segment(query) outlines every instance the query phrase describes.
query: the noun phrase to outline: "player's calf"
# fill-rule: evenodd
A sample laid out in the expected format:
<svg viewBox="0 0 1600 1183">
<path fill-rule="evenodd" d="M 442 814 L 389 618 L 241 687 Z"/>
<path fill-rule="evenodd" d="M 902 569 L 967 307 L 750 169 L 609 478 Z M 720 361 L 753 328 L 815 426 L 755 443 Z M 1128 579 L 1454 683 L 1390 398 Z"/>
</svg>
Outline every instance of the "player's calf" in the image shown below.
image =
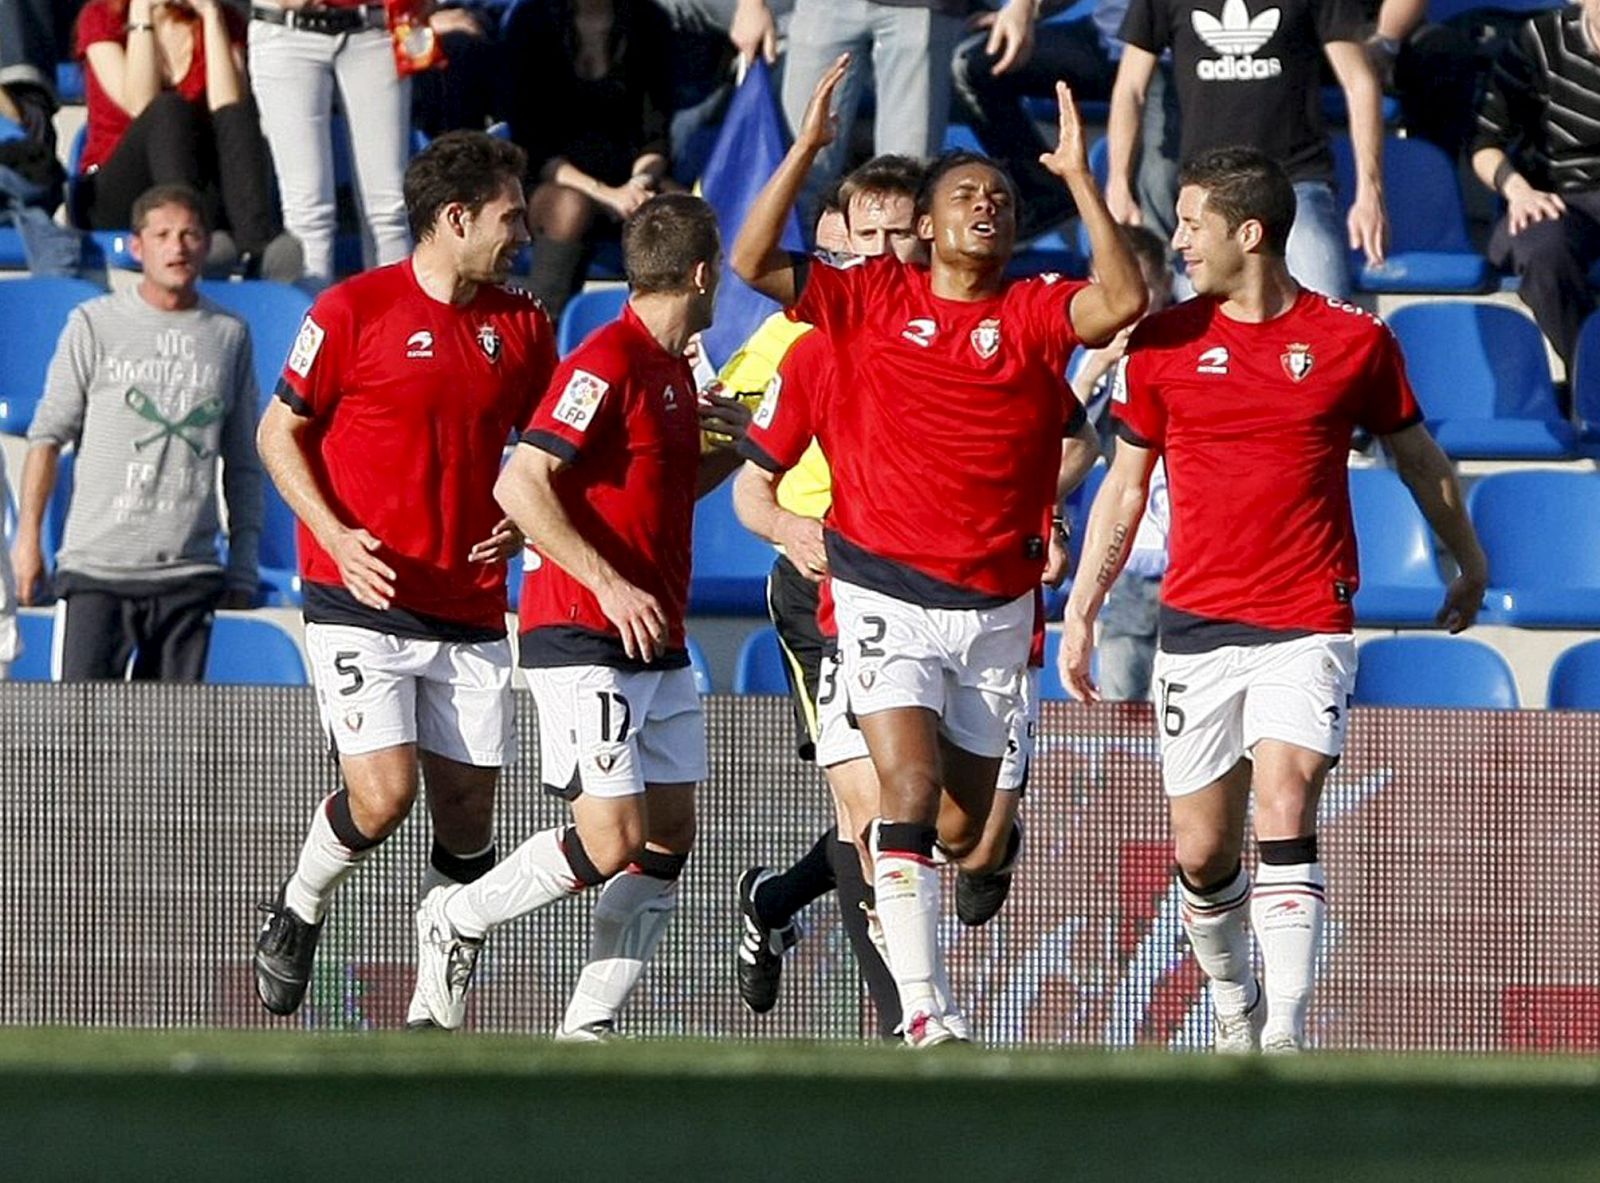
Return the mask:
<svg viewBox="0 0 1600 1183">
<path fill-rule="evenodd" d="M 1250 914 L 1262 952 L 1267 1000 L 1267 1015 L 1262 1037 L 1262 1050 L 1275 1052 L 1298 1051 L 1306 1045 L 1306 1019 L 1326 917 L 1325 877 L 1318 853 L 1315 834 L 1291 839 L 1258 841 L 1260 860 Z"/>
</svg>

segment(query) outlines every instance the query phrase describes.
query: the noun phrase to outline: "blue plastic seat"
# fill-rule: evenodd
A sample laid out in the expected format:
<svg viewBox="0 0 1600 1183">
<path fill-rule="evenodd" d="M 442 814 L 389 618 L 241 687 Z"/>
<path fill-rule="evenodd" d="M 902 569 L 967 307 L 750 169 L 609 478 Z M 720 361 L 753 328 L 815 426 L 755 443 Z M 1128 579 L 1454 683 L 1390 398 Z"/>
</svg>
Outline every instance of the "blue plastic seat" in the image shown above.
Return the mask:
<svg viewBox="0 0 1600 1183">
<path fill-rule="evenodd" d="M 1483 478 L 1469 491 L 1468 508 L 1489 561 L 1490 587 L 1486 599 L 1491 619 L 1525 627 L 1600 627 L 1600 474 L 1533 470 L 1502 473 Z"/>
<path fill-rule="evenodd" d="M 1520 703 L 1511 667 L 1497 651 L 1485 643 L 1461 637 L 1415 635 L 1375 638 L 1361 646 L 1353 701 L 1358 705 L 1428 708 L 1480 708 L 1515 709 Z"/>
<path fill-rule="evenodd" d="M 1429 0 L 1426 10 L 1426 20 L 1437 24 L 1444 23 L 1465 14 L 1475 12 L 1487 12 L 1531 15 L 1544 10 L 1564 7 L 1563 0 Z"/>
<path fill-rule="evenodd" d="M 1470 239 L 1455 164 L 1444 151 L 1426 140 L 1387 136 L 1383 148 L 1384 190 L 1389 196 L 1390 241 L 1384 265 L 1370 268 L 1361 252 L 1352 252 L 1351 265 L 1359 290 L 1389 293 L 1434 292 L 1480 292 L 1489 284 L 1490 272 L 1486 259 L 1474 249 Z M 1338 132 L 1330 137 L 1342 214 L 1347 212 L 1355 192 L 1355 167 L 1349 135 Z"/>
<path fill-rule="evenodd" d="M 86 268 L 96 270 L 111 268 L 127 270 L 140 270 L 140 265 L 131 253 L 132 230 L 89 230 L 85 229 L 81 264 Z M 87 123 L 80 126 L 69 147 L 65 204 L 70 217 L 77 208 L 76 192 L 83 152 L 87 141 Z"/>
<path fill-rule="evenodd" d="M 263 525 L 258 554 L 258 575 L 261 605 L 272 607 L 299 607 L 302 598 L 297 549 L 297 520 L 269 478 L 263 478 Z"/>
<path fill-rule="evenodd" d="M 1547 706 L 1552 709 L 1600 711 L 1600 639 L 1577 643 L 1563 651 L 1552 667 L 1549 678 L 1547 697 Z"/>
<path fill-rule="evenodd" d="M 1600 442 L 1600 311 L 1589 316 L 1583 323 L 1576 346 L 1570 385 L 1574 418 L 1578 421 L 1580 438 L 1586 444 L 1592 445 Z"/>
<path fill-rule="evenodd" d="M 765 616 L 766 612 L 766 581 L 774 559 L 773 547 L 747 530 L 736 518 L 732 503 L 732 480 L 727 481 L 699 501 L 695 515 L 693 542 L 693 570 L 689 609 L 693 614 Z"/>
<path fill-rule="evenodd" d="M 567 355 L 594 331 L 616 319 L 621 313 L 629 292 L 625 287 L 613 286 L 586 289 L 573 298 L 563 309 L 558 332 L 558 351 L 563 356 Z"/>
<path fill-rule="evenodd" d="M 699 644 L 691 637 L 686 637 L 686 647 L 690 661 L 690 667 L 697 692 L 703 696 L 713 693 L 713 683 L 709 664 Z"/>
<path fill-rule="evenodd" d="M 202 280 L 198 288 L 204 296 L 243 319 L 250 329 L 253 359 L 262 409 L 274 394 L 283 368 L 311 302 L 310 297 L 298 287 L 266 280 L 230 281 Z"/>
<path fill-rule="evenodd" d="M 739 651 L 734 680 L 734 694 L 788 695 L 789 687 L 785 656 L 775 628 L 768 627 L 755 630 L 746 637 Z"/>
<path fill-rule="evenodd" d="M 1408 372 L 1429 425 L 1442 448 L 1452 457 L 1487 459 L 1560 459 L 1575 455 L 1578 432 L 1561 414 L 1556 400 L 1543 338 L 1533 321 L 1517 311 L 1499 305 L 1454 301 L 1416 303 L 1397 310 L 1389 321 L 1405 355 Z"/>
<path fill-rule="evenodd" d="M 1430 527 L 1398 474 L 1388 469 L 1352 469 L 1349 474 L 1351 503 L 1357 537 L 1361 580 L 1354 604 L 1358 623 L 1366 627 L 1431 625 L 1444 600 L 1445 586 L 1438 565 Z"/>
<path fill-rule="evenodd" d="M 242 684 L 299 686 L 308 684 L 307 671 L 298 646 L 287 630 L 270 620 L 248 616 L 219 613 L 214 620 L 204 679 L 207 684 Z"/>
<path fill-rule="evenodd" d="M 71 277 L 33 276 L 0 282 L 0 325 L 7 326 L 0 333 L 0 433 L 25 435 L 44 390 L 49 365 L 72 309 L 105 292 L 88 281 Z"/>
<path fill-rule="evenodd" d="M 52 680 L 52 649 L 54 633 L 54 611 L 47 609 L 18 609 L 17 622 L 22 650 L 11 666 L 10 680 L 21 682 L 47 682 Z"/>
</svg>

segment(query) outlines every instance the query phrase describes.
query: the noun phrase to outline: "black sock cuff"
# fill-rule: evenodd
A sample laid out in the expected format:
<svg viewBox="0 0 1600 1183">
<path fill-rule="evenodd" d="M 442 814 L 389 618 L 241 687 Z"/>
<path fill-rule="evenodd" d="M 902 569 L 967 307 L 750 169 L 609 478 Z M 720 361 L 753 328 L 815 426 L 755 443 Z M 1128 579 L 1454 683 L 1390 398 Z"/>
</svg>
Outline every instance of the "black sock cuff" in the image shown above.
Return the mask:
<svg viewBox="0 0 1600 1183">
<path fill-rule="evenodd" d="M 593 887 L 604 883 L 607 877 L 601 874 L 584 848 L 576 826 L 569 826 L 562 833 L 559 839 L 561 849 L 578 883 L 583 887 Z"/>
<path fill-rule="evenodd" d="M 630 869 L 640 874 L 665 881 L 674 881 L 679 878 L 688 858 L 687 853 L 670 853 L 646 849 L 633 859 Z"/>
<path fill-rule="evenodd" d="M 430 854 L 430 865 L 442 875 L 454 882 L 465 885 L 477 880 L 493 868 L 497 860 L 497 849 L 492 844 L 480 853 L 464 856 L 451 853 L 435 837 Z"/>
<path fill-rule="evenodd" d="M 1313 834 L 1290 839 L 1257 841 L 1260 863 L 1276 866 L 1289 866 L 1316 863 L 1319 859 L 1317 835 Z"/>
<path fill-rule="evenodd" d="M 350 807 L 348 790 L 341 789 L 327 799 L 325 808 L 330 827 L 338 841 L 353 853 L 362 853 L 378 845 L 380 840 L 363 834 L 354 822 Z"/>
<path fill-rule="evenodd" d="M 880 853 L 889 853 L 914 855 L 926 860 L 931 860 L 937 839 L 937 830 L 936 826 L 919 823 L 901 823 L 879 822 L 877 829 L 877 848 Z"/>
<path fill-rule="evenodd" d="M 1176 873 L 1181 885 L 1193 895 L 1204 897 L 1213 896 L 1225 889 L 1237 879 L 1242 869 L 1242 862 L 1236 862 L 1230 871 L 1215 881 L 1204 885 L 1196 885 L 1186 876 L 1180 866 L 1175 868 Z"/>
</svg>

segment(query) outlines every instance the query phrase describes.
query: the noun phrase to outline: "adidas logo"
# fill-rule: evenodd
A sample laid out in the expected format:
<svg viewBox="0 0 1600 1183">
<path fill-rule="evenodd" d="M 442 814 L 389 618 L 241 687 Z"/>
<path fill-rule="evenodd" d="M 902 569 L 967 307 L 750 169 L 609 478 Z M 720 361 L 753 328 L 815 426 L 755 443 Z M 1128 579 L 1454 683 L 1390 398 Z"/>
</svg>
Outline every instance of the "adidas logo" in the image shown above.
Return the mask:
<svg viewBox="0 0 1600 1183">
<path fill-rule="evenodd" d="M 1269 7 L 1252 17 L 1244 0 L 1225 0 L 1220 18 L 1203 11 L 1194 11 L 1191 18 L 1194 30 L 1203 42 L 1223 57 L 1199 61 L 1196 68 L 1197 76 L 1204 81 L 1258 80 L 1278 76 L 1282 70 L 1280 58 L 1274 57 L 1256 60 L 1253 56 L 1276 34 L 1281 18 L 1281 9 Z"/>
</svg>

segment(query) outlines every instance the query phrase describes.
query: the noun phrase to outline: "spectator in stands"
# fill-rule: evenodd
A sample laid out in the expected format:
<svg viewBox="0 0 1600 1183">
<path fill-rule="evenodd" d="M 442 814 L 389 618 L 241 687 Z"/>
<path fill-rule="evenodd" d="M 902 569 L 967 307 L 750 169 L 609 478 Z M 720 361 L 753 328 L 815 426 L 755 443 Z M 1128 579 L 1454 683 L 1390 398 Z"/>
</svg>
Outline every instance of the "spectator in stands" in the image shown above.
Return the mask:
<svg viewBox="0 0 1600 1183">
<path fill-rule="evenodd" d="M 1401 121 L 1407 133 L 1436 143 L 1454 158 L 1463 150 L 1474 132 L 1473 110 L 1483 69 L 1472 37 L 1458 27 L 1426 22 L 1428 0 L 1362 0 L 1371 28 L 1364 44 L 1372 68 L 1383 88 L 1394 92 L 1400 103 Z"/>
<path fill-rule="evenodd" d="M 44 146 L 54 155 L 56 140 L 52 119 L 57 103 L 54 71 L 68 41 L 71 21 L 82 0 L 0 0 L 0 116 L 26 128 L 29 139 Z"/>
<path fill-rule="evenodd" d="M 409 159 L 411 81 L 399 73 L 382 5 L 358 0 L 260 0 L 252 5 L 249 32 L 249 66 L 276 172 L 285 225 L 303 246 L 305 276 L 315 286 L 330 284 L 334 275 L 334 249 L 338 224 L 332 116 L 336 90 L 347 125 L 355 194 L 377 265 L 405 259 L 411 246 L 401 182 Z"/>
<path fill-rule="evenodd" d="M 77 222 L 97 230 L 129 227 L 134 200 L 154 185 L 185 184 L 203 196 L 208 224 L 231 231 L 243 273 L 293 281 L 300 274 L 298 246 L 285 237 L 271 194 L 270 160 L 244 70 L 244 21 L 221 0 L 90 0 L 78 17 L 77 52 L 86 62 L 87 130 L 73 215 Z"/>
<path fill-rule="evenodd" d="M 62 448 L 76 448 L 75 482 L 56 568 L 55 593 L 65 600 L 60 675 L 63 680 L 120 679 L 130 667 L 134 680 L 200 681 L 204 673 L 213 609 L 249 607 L 256 587 L 262 515 L 261 471 L 254 444 L 257 395 L 248 329 L 241 321 L 198 296 L 196 285 L 208 246 L 203 199 L 191 189 L 170 185 L 153 188 L 138 198 L 132 210 L 133 252 L 144 270 L 138 287 L 90 300 L 72 312 L 51 364 L 45 391 L 31 424 L 13 557 L 21 603 L 38 603 L 45 591 L 41 531 Z M 228 520 L 226 564 L 218 555 L 220 517 L 216 490 L 220 460 Z"/>
<path fill-rule="evenodd" d="M 448 0 L 429 16 L 429 24 L 439 41 L 448 63 L 444 68 L 424 71 L 413 78 L 412 123 L 431 139 L 451 130 L 483 130 L 498 117 L 503 90 L 521 80 L 506 75 L 500 40 L 501 21 L 511 0 Z"/>
<path fill-rule="evenodd" d="M 513 140 L 526 149 L 529 160 L 529 223 L 535 246 L 530 284 L 554 319 L 582 283 L 585 258 L 595 237 L 618 235 L 621 222 L 655 193 L 670 187 L 668 130 L 672 79 L 667 52 L 671 29 L 665 14 L 648 0 L 543 0 L 519 5 L 509 14 L 504 33 L 506 59 L 519 82 L 507 113 Z"/>
<path fill-rule="evenodd" d="M 1126 565 L 1108 593 L 1099 618 L 1099 678 L 1103 699 L 1110 701 L 1142 701 L 1148 699 L 1158 632 L 1159 594 L 1167 563 L 1168 506 L 1164 465 L 1158 460 L 1149 484 L 1146 510 L 1135 536 Z M 1108 458 L 1114 447 L 1114 427 L 1110 413 L 1110 374 L 1124 354 L 1134 326 L 1129 326 L 1104 347 L 1087 350 L 1072 380 L 1073 388 L 1100 434 Z M 1174 298 L 1174 277 L 1171 254 L 1164 239 L 1146 226 L 1125 226 L 1123 233 L 1140 267 L 1150 297 L 1146 316 L 1172 305 Z"/>
<path fill-rule="evenodd" d="M 1600 0 L 1582 0 L 1563 9 L 1541 12 L 1528 21 L 1497 62 L 1479 109 L 1471 160 L 1475 175 L 1504 199 L 1507 209 L 1492 233 L 1488 254 L 1494 265 L 1511 268 L 1521 279 L 1519 294 L 1570 372 L 1581 323 L 1596 306 L 1587 275 L 1600 255 L 1600 50 Z"/>
<path fill-rule="evenodd" d="M 1387 233 L 1381 170 L 1382 137 L 1381 93 L 1361 42 L 1362 16 L 1356 0 L 1148 0 L 1131 0 L 1121 31 L 1126 46 L 1114 85 L 1108 126 L 1109 172 L 1105 195 L 1112 215 L 1126 224 L 1140 221 L 1134 193 L 1136 143 L 1151 78 L 1161 55 L 1170 49 L 1181 118 L 1180 159 L 1187 160 L 1215 147 L 1247 146 L 1264 152 L 1287 170 L 1296 192 L 1297 210 L 1286 251 L 1289 270 L 1303 285 L 1332 296 L 1348 297 L 1351 288 L 1346 241 L 1376 264 L 1383 259 Z M 1333 161 L 1320 110 L 1320 58 L 1325 55 L 1345 93 L 1356 164 L 1356 190 L 1344 228 L 1340 226 L 1333 184 Z"/>
<path fill-rule="evenodd" d="M 987 11 L 971 22 L 980 30 L 957 47 L 952 67 L 956 97 L 986 153 L 1003 164 L 1019 186 L 1018 237 L 1027 240 L 1076 213 L 1066 192 L 1037 162 L 1048 146 L 1021 101 L 1025 98 L 1053 99 L 1056 80 L 1066 81 L 1077 101 L 1109 102 L 1122 48 L 1118 33 L 1129 0 L 1099 0 L 1092 13 L 1069 21 L 1045 20 L 1034 25 L 1032 52 L 1009 53 L 999 12 Z M 1177 110 L 1168 66 L 1162 66 L 1152 76 L 1140 134 L 1141 158 L 1136 184 L 1143 223 L 1172 235 L 1177 188 Z"/>
</svg>

